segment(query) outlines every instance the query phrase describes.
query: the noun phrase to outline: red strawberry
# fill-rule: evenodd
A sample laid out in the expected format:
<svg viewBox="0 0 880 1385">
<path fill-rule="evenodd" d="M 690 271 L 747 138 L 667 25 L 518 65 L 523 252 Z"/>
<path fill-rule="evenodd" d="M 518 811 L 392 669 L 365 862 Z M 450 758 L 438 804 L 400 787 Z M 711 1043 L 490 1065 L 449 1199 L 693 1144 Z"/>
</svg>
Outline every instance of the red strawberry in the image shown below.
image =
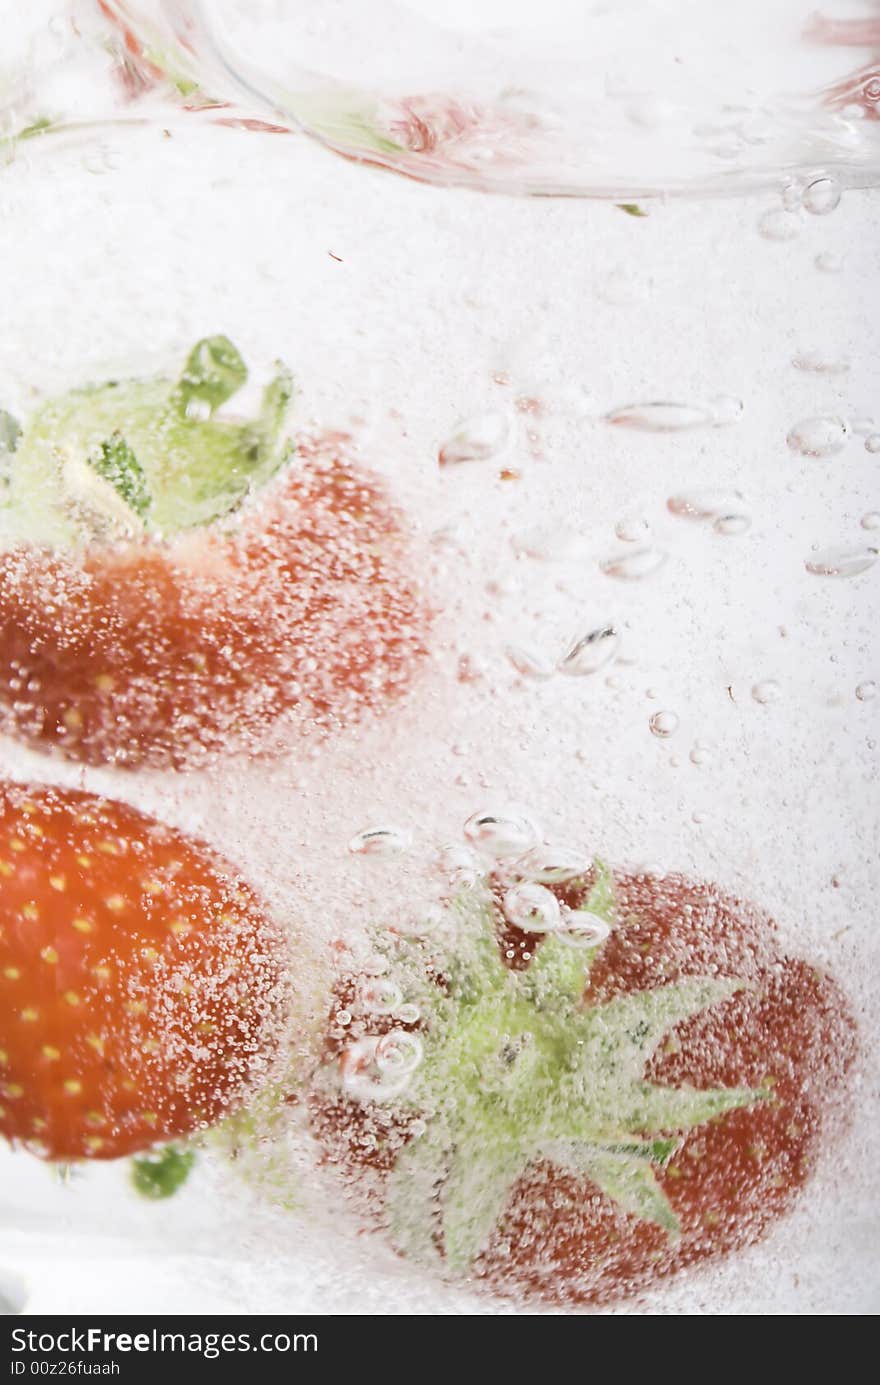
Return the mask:
<svg viewBox="0 0 880 1385">
<path fill-rule="evenodd" d="M 574 878 L 496 879 L 485 893 L 459 899 L 455 940 L 440 947 L 388 937 L 377 944 L 388 965 L 380 980 L 398 1015 L 376 1006 L 370 979 L 342 983 L 324 1064 L 311 1097 L 314 1122 L 329 1158 L 376 1197 L 397 1248 L 419 1261 L 493 1286 L 558 1302 L 598 1303 L 754 1241 L 789 1207 L 814 1165 L 824 1122 L 835 1107 L 854 1052 L 854 1026 L 841 991 L 829 977 L 779 951 L 771 921 L 744 902 L 680 877 L 614 876 L 599 867 Z M 528 934 L 520 927 L 526 916 L 550 931 Z"/>
<path fill-rule="evenodd" d="M 271 1058 L 283 1012 L 283 967 L 279 939 L 249 887 L 206 847 L 122 804 L 76 792 L 5 784 L 0 793 L 0 1132 L 50 1159 L 115 1158 L 213 1123 L 239 1103 Z"/>
<path fill-rule="evenodd" d="M 301 726 L 336 726 L 400 693 L 408 685 L 422 649 L 424 614 L 405 568 L 401 522 L 379 482 L 346 457 L 346 437 L 335 433 L 294 449 L 284 430 L 293 385 L 284 371 L 267 387 L 257 419 L 239 423 L 215 412 L 242 385 L 247 372 L 233 345 L 221 336 L 196 345 L 179 380 L 126 381 L 74 392 L 45 404 L 18 439 L 13 453 L 7 505 L 0 516 L 0 701 L 9 730 L 29 741 L 54 745 L 77 759 L 123 765 L 185 766 L 221 749 L 265 746 L 267 728 L 286 712 Z"/>
</svg>

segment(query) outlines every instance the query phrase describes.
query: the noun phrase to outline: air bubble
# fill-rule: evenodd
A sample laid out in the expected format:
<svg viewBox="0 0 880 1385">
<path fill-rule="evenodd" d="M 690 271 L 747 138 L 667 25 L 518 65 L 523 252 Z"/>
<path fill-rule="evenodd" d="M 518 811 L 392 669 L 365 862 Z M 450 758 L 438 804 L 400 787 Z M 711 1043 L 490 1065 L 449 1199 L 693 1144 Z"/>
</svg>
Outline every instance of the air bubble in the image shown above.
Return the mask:
<svg viewBox="0 0 880 1385">
<path fill-rule="evenodd" d="M 871 433 L 865 439 L 864 446 L 866 451 L 871 454 L 876 454 L 880 453 L 880 433 Z"/>
<path fill-rule="evenodd" d="M 394 826 L 388 826 L 362 830 L 350 840 L 348 847 L 349 853 L 367 856 L 383 856 L 403 853 L 409 849 L 412 844 L 412 833 L 406 829 Z"/>
<path fill-rule="evenodd" d="M 729 426 L 736 423 L 742 418 L 744 411 L 744 401 L 736 396 L 718 395 L 711 401 L 712 409 L 712 421 L 715 427 Z"/>
<path fill-rule="evenodd" d="M 880 528 L 880 512 L 869 512 L 862 516 L 860 523 L 862 528 L 866 530 L 874 530 Z"/>
<path fill-rule="evenodd" d="M 880 550 L 872 547 L 864 547 L 860 549 L 827 549 L 805 560 L 805 569 L 813 575 L 835 577 L 855 577 L 867 571 L 875 564 Z"/>
<path fill-rule="evenodd" d="M 665 552 L 653 546 L 637 548 L 628 553 L 612 556 L 599 562 L 600 570 L 607 576 L 626 581 L 642 580 L 655 574 L 664 564 L 667 556 Z"/>
<path fill-rule="evenodd" d="M 877 694 L 877 686 L 876 682 L 869 680 L 858 685 L 855 690 L 855 696 L 859 701 L 866 702 L 873 700 Z"/>
<path fill-rule="evenodd" d="M 797 353 L 792 359 L 792 365 L 801 372 L 828 375 L 840 375 L 848 373 L 851 367 L 850 359 L 845 356 L 818 350 L 811 350 Z"/>
<path fill-rule="evenodd" d="M 482 852 L 497 859 L 520 856 L 538 844 L 541 836 L 534 824 L 524 817 L 505 817 L 486 812 L 473 814 L 464 824 L 464 836 Z"/>
<path fill-rule="evenodd" d="M 414 1024 L 418 1022 L 421 1016 L 420 1009 L 415 1003 L 405 1002 L 394 1011 L 394 1018 L 402 1024 Z"/>
<path fill-rule="evenodd" d="M 418 1036 L 403 1030 L 392 1029 L 378 1041 L 375 1052 L 375 1062 L 385 1078 L 397 1079 L 409 1076 L 421 1063 L 423 1056 L 422 1042 Z"/>
<path fill-rule="evenodd" d="M 568 912 L 565 918 L 565 928 L 562 936 L 566 941 L 575 946 L 592 948 L 597 946 L 606 940 L 611 931 L 610 925 L 598 915 L 586 910 L 573 910 Z"/>
<path fill-rule="evenodd" d="M 553 676 L 554 670 L 552 665 L 542 654 L 535 650 L 518 646 L 508 645 L 505 649 L 506 657 L 515 670 L 524 677 L 540 681 L 549 679 Z"/>
<path fill-rule="evenodd" d="M 372 1014 L 392 1014 L 403 1001 L 403 994 L 398 984 L 386 975 L 362 980 L 358 988 L 358 1001 L 365 1012 Z"/>
<path fill-rule="evenodd" d="M 653 735 L 663 739 L 671 737 L 679 727 L 679 717 L 672 711 L 658 711 L 649 718 L 649 727 Z"/>
<path fill-rule="evenodd" d="M 754 685 L 751 690 L 752 698 L 761 705 L 768 705 L 777 701 L 781 695 L 781 686 L 774 680 L 765 680 Z"/>
<path fill-rule="evenodd" d="M 726 514 L 716 518 L 713 524 L 713 528 L 716 533 L 726 536 L 736 536 L 741 535 L 749 531 L 752 522 L 750 516 L 743 514 Z"/>
<path fill-rule="evenodd" d="M 758 222 L 758 233 L 766 240 L 780 243 L 792 241 L 800 235 L 801 225 L 799 217 L 794 213 L 781 208 L 773 208 L 763 213 Z"/>
<path fill-rule="evenodd" d="M 559 672 L 571 676 L 586 676 L 594 674 L 613 659 L 617 653 L 620 645 L 620 637 L 614 626 L 610 624 L 598 627 L 575 641 L 558 663 Z"/>
<path fill-rule="evenodd" d="M 837 180 L 831 177 L 825 176 L 815 179 L 808 184 L 803 193 L 802 202 L 804 209 L 812 215 L 821 216 L 827 215 L 834 211 L 840 203 L 842 194 L 841 186 Z"/>
<path fill-rule="evenodd" d="M 674 516 L 700 522 L 714 522 L 720 517 L 735 516 L 741 513 L 744 498 L 740 492 L 715 489 L 703 489 L 672 495 L 667 499 L 667 508 Z"/>
<path fill-rule="evenodd" d="M 792 428 L 787 437 L 787 444 L 791 450 L 805 456 L 823 459 L 838 454 L 846 444 L 849 434 L 849 429 L 845 420 L 837 416 L 822 416 L 801 420 Z"/>
<path fill-rule="evenodd" d="M 483 877 L 483 869 L 478 857 L 466 847 L 456 844 L 444 846 L 439 852 L 437 858 L 437 866 L 441 874 L 453 887 L 461 889 L 474 889 Z"/>
<path fill-rule="evenodd" d="M 584 853 L 569 849 L 542 845 L 532 850 L 516 861 L 516 869 L 518 873 L 532 881 L 547 884 L 559 884 L 584 876 L 591 869 L 592 861 Z"/>
<path fill-rule="evenodd" d="M 361 1101 L 389 1100 L 402 1092 L 408 1083 L 413 1068 L 400 1069 L 388 1064 L 383 1068 L 379 1062 L 379 1045 L 390 1036 L 367 1036 L 348 1045 L 340 1055 L 339 1064 L 340 1077 L 343 1087 L 350 1096 Z M 385 1053 L 387 1062 L 389 1049 Z M 416 1038 L 413 1034 L 407 1038 Z"/>
<path fill-rule="evenodd" d="M 605 414 L 605 421 L 611 425 L 644 432 L 659 433 L 688 431 L 711 425 L 715 422 L 714 412 L 700 406 L 674 402 L 655 401 L 624 405 Z"/>
<path fill-rule="evenodd" d="M 511 423 L 508 416 L 499 412 L 491 412 L 459 423 L 453 433 L 439 450 L 438 461 L 441 466 L 456 465 L 471 461 L 480 461 L 498 457 L 507 447 L 511 434 Z"/>
<path fill-rule="evenodd" d="M 526 932 L 543 933 L 554 931 L 562 926 L 560 906 L 556 896 L 543 884 L 528 882 L 513 887 L 506 891 L 503 900 L 504 913 L 510 923 Z"/>
<path fill-rule="evenodd" d="M 651 537 L 651 527 L 647 519 L 635 517 L 625 517 L 617 522 L 615 526 L 615 534 L 618 539 L 627 543 L 644 542 Z"/>
</svg>

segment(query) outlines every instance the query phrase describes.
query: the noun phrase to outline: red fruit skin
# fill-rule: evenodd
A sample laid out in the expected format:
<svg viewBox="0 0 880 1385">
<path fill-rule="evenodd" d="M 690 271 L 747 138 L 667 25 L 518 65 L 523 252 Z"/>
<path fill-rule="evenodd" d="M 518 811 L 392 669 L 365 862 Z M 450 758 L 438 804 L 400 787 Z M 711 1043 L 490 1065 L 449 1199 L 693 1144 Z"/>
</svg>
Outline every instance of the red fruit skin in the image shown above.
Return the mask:
<svg viewBox="0 0 880 1385">
<path fill-rule="evenodd" d="M 844 996 L 833 978 L 779 951 L 773 920 L 746 902 L 677 874 L 660 878 L 615 874 L 618 922 L 593 963 L 585 1001 L 598 1004 L 616 995 L 656 987 L 690 976 L 718 975 L 743 979 L 748 988 L 675 1029 L 645 1070 L 650 1080 L 671 1085 L 771 1087 L 773 1098 L 723 1115 L 690 1131 L 667 1168 L 656 1175 L 679 1219 L 682 1235 L 671 1241 L 663 1230 L 622 1211 L 585 1178 L 563 1174 L 548 1163 L 536 1164 L 514 1189 L 507 1211 L 472 1272 L 477 1283 L 504 1294 L 556 1304 L 598 1306 L 645 1289 L 687 1266 L 718 1258 L 758 1240 L 790 1208 L 813 1169 L 822 1142 L 845 1117 L 844 1081 L 856 1054 L 856 1029 Z M 363 1169 L 374 1195 L 408 1137 L 404 1123 L 390 1121 L 388 1107 L 364 1106 L 342 1096 L 336 1102 L 314 1101 L 313 1124 L 329 1158 L 351 1180 Z M 505 924 L 500 907 L 504 885 L 494 891 L 500 946 L 509 966 L 524 969 L 542 941 Z M 589 876 L 572 885 L 551 887 L 569 908 L 584 903 L 592 881 Z M 328 1040 L 328 1062 L 338 1046 Z"/>
<path fill-rule="evenodd" d="M 212 1124 L 236 1107 L 271 1063 L 287 1006 L 282 941 L 245 882 L 208 848 L 128 806 L 82 793 L 8 784 L 0 786 L 0 1133 L 48 1159 L 116 1158 Z"/>
<path fill-rule="evenodd" d="M 338 728 L 403 693 L 424 653 L 425 612 L 407 567 L 401 524 L 380 483 L 344 458 L 344 437 L 333 435 L 301 447 L 286 479 L 236 527 L 192 532 L 172 540 L 87 549 L 81 556 L 23 547 L 0 554 L 0 704 L 5 710 L 4 729 L 37 746 L 54 746 L 73 758 L 93 764 L 186 768 L 226 750 L 267 750 L 269 727 L 287 712 L 301 727 Z"/>
</svg>

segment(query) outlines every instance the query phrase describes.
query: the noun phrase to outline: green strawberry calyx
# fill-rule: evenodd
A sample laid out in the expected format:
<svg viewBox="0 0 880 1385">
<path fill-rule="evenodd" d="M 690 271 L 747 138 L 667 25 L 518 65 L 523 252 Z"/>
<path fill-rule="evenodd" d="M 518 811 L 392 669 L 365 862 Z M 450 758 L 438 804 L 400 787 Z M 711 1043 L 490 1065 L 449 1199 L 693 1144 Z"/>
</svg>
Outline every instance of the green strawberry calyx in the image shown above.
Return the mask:
<svg viewBox="0 0 880 1385">
<path fill-rule="evenodd" d="M 397 1249 L 426 1263 L 444 1260 L 447 1270 L 466 1274 L 499 1225 L 513 1189 L 529 1167 L 541 1160 L 582 1176 L 625 1212 L 661 1227 L 672 1241 L 681 1233 L 678 1218 L 655 1174 L 667 1166 L 691 1129 L 731 1111 L 771 1097 L 766 1089 L 669 1087 L 649 1081 L 644 1070 L 652 1055 L 675 1027 L 732 996 L 746 984 L 740 980 L 697 976 L 597 1003 L 583 1001 L 590 967 L 605 938 L 592 947 L 577 943 L 577 910 L 570 921 L 571 931 L 546 934 L 526 971 L 513 972 L 501 960 L 490 896 L 471 892 L 455 901 L 454 943 L 432 956 L 424 939 L 377 943 L 407 1000 L 416 1001 L 422 1020 L 418 1035 L 422 1058 L 402 1092 L 391 1082 L 389 1098 L 419 1117 L 390 1174 L 385 1213 Z M 612 876 L 606 866 L 596 864 L 583 911 L 613 929 L 616 921 Z"/>
<path fill-rule="evenodd" d="M 251 494 L 262 487 L 291 457 L 294 445 L 285 431 L 293 397 L 292 376 L 282 364 L 264 391 L 255 417 L 245 420 L 219 412 L 247 381 L 248 369 L 233 343 L 225 335 L 201 339 L 192 349 L 179 376 L 109 381 L 73 390 L 46 401 L 20 429 L 8 414 L 0 435 L 0 543 L 6 546 L 22 542 L 56 547 L 145 536 L 165 538 L 218 521 L 234 513 Z"/>
<path fill-rule="evenodd" d="M 175 1144 L 169 1144 L 148 1154 L 138 1156 L 131 1161 L 130 1178 L 133 1189 L 142 1197 L 155 1201 L 167 1199 L 177 1193 L 189 1177 L 196 1159 L 195 1151 Z"/>
</svg>

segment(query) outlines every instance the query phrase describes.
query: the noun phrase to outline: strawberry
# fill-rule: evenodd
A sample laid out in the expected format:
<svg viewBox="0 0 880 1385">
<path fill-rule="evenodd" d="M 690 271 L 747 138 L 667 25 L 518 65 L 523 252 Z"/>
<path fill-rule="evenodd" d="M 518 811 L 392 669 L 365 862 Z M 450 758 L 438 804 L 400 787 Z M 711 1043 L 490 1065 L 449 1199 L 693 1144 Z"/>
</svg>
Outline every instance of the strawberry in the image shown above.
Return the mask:
<svg viewBox="0 0 880 1385">
<path fill-rule="evenodd" d="M 755 1240 L 787 1209 L 806 1180 L 854 1051 L 854 1027 L 844 999 L 831 978 L 779 952 L 771 922 L 746 903 L 676 875 L 661 879 L 613 873 L 597 864 L 584 873 L 537 870 L 525 862 L 456 899 L 440 943 L 377 934 L 371 977 L 341 979 L 325 1054 L 311 1092 L 312 1120 L 327 1155 L 349 1183 L 359 1183 L 401 1253 L 451 1275 L 473 1277 L 491 1288 L 560 1303 L 600 1303 Z"/>
<path fill-rule="evenodd" d="M 328 434 L 294 447 L 285 430 L 293 383 L 283 367 L 265 390 L 256 418 L 241 422 L 218 412 L 247 379 L 246 366 L 230 341 L 216 337 L 196 343 L 179 378 L 116 381 L 71 392 L 44 404 L 23 430 L 7 427 L 10 458 L 5 504 L 0 509 L 0 704 L 7 729 L 34 744 L 49 745 L 88 763 L 185 767 L 227 748 L 261 748 L 284 713 L 299 726 L 335 727 L 400 693 L 408 685 L 422 649 L 423 612 L 412 581 L 406 576 L 401 523 L 381 484 L 346 456 L 346 435 Z"/>
<path fill-rule="evenodd" d="M 4 784 L 0 796 L 0 1133 L 49 1159 L 115 1158 L 212 1124 L 238 1104 L 270 1060 L 284 1009 L 283 963 L 280 942 L 252 890 L 207 847 L 121 803 L 78 792 Z"/>
</svg>

